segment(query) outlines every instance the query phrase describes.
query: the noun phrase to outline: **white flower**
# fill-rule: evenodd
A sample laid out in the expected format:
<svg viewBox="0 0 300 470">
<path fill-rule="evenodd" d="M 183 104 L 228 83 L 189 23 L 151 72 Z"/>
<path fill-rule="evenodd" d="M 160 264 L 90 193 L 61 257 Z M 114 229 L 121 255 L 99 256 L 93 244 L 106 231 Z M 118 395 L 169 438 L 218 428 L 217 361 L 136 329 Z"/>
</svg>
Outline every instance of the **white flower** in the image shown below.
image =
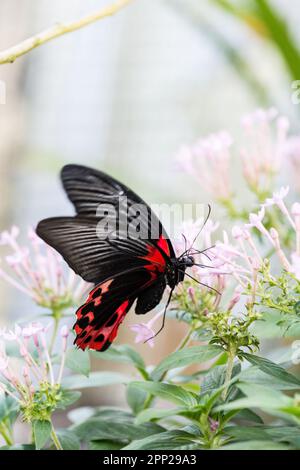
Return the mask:
<svg viewBox="0 0 300 470">
<path fill-rule="evenodd" d="M 276 205 L 281 206 L 281 204 L 283 200 L 287 195 L 289 191 L 289 187 L 287 185 L 286 187 L 282 187 L 278 190 L 280 191 L 275 191 L 272 196 L 272 198 L 267 198 L 264 204 L 265 207 L 271 206 L 275 204 Z"/>
</svg>

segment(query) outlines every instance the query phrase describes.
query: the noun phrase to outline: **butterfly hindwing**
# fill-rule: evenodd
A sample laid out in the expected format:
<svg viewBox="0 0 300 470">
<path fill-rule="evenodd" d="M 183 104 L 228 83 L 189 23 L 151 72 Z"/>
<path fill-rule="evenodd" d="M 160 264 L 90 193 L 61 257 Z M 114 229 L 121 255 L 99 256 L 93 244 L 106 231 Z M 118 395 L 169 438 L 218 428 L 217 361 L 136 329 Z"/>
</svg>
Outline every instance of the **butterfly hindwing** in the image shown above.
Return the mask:
<svg viewBox="0 0 300 470">
<path fill-rule="evenodd" d="M 108 348 L 117 335 L 118 328 L 134 302 L 142 293 L 147 291 L 152 285 L 156 285 L 157 275 L 144 269 L 128 274 L 124 274 L 107 280 L 97 285 L 90 293 L 85 303 L 76 311 L 77 320 L 74 326 L 76 337 L 75 342 L 78 347 L 82 349 L 88 348 L 102 351 Z"/>
</svg>

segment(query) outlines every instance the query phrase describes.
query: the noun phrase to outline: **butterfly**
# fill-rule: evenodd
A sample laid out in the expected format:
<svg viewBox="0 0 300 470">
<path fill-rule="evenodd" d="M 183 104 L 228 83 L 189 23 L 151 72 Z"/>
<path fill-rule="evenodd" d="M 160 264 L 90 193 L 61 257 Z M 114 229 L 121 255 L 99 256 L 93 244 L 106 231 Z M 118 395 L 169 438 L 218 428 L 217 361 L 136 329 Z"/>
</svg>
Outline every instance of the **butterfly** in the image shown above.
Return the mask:
<svg viewBox="0 0 300 470">
<path fill-rule="evenodd" d="M 74 326 L 76 337 L 74 343 L 83 350 L 87 348 L 104 352 L 116 338 L 119 326 L 135 301 L 135 313 L 139 315 L 147 313 L 160 303 L 167 285 L 170 289 L 160 332 L 164 325 L 165 315 L 174 290 L 178 283 L 184 280 L 187 268 L 196 265 L 192 248 L 187 249 L 178 258 L 166 232 L 158 218 L 147 204 L 136 194 L 123 184 L 101 171 L 80 165 L 70 164 L 63 167 L 61 174 L 62 183 L 69 200 L 74 204 L 76 216 L 47 218 L 39 222 L 36 232 L 44 241 L 60 253 L 71 268 L 86 281 L 94 284 L 94 288 L 90 292 L 86 301 L 76 312 L 77 321 Z M 115 222 L 114 230 L 106 233 L 102 225 L 103 219 L 108 224 Z M 139 229 L 143 236 L 133 236 L 128 231 L 128 225 Z M 136 206 L 142 209 L 138 218 L 134 210 Z M 126 220 L 127 224 L 120 224 L 121 219 Z M 99 214 L 99 208 L 107 209 Z"/>
</svg>

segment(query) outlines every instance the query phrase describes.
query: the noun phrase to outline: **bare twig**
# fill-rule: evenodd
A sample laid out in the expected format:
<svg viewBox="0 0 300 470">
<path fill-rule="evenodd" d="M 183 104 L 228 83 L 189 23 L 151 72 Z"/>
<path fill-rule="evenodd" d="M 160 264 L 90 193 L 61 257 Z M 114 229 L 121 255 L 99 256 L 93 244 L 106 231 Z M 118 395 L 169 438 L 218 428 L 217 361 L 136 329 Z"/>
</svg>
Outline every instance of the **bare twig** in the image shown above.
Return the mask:
<svg viewBox="0 0 300 470">
<path fill-rule="evenodd" d="M 0 64 L 13 63 L 17 58 L 38 47 L 60 36 L 80 29 L 97 21 L 113 15 L 134 0 L 117 0 L 116 2 L 76 21 L 58 24 L 27 39 L 18 44 L 0 52 Z"/>
</svg>

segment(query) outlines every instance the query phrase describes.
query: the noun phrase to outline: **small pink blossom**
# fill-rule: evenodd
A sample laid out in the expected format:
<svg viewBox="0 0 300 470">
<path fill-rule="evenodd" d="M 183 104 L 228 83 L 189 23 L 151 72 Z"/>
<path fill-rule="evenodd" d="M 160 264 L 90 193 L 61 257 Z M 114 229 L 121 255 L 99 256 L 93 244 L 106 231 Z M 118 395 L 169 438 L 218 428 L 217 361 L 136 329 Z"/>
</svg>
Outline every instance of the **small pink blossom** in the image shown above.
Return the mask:
<svg viewBox="0 0 300 470">
<path fill-rule="evenodd" d="M 134 332 L 136 333 L 135 343 L 143 343 L 147 342 L 147 343 L 152 349 L 154 346 L 154 342 L 155 332 L 153 329 L 153 325 L 162 314 L 162 311 L 160 311 L 146 323 L 142 323 L 134 324 L 130 325 L 130 329 Z"/>
<path fill-rule="evenodd" d="M 267 110 L 259 109 L 243 118 L 242 122 L 246 137 L 246 144 L 241 152 L 244 176 L 250 187 L 257 189 L 268 190 L 270 185 L 270 176 L 279 171 L 285 151 L 289 123 L 286 117 L 280 116 L 274 108 Z"/>
<path fill-rule="evenodd" d="M 228 309 L 228 310 L 232 310 L 232 309 L 239 301 L 241 297 L 243 291 L 243 287 L 240 285 L 238 285 L 235 289 L 232 297 L 229 302 Z"/>
<path fill-rule="evenodd" d="M 232 229 L 232 234 L 233 238 L 238 239 L 242 238 L 244 234 L 244 231 L 238 226 L 234 226 Z"/>
<path fill-rule="evenodd" d="M 69 334 L 69 329 L 67 325 L 64 325 L 61 327 L 60 334 L 62 338 L 67 338 Z"/>
<path fill-rule="evenodd" d="M 215 420 L 210 417 L 209 418 L 209 424 L 211 432 L 216 432 L 218 430 L 219 426 L 219 422 Z"/>
<path fill-rule="evenodd" d="M 275 228 L 271 228 L 270 231 L 271 238 L 273 239 L 276 252 L 284 268 L 289 271 L 291 270 L 290 264 L 281 248 L 279 235 L 276 229 Z"/>
<path fill-rule="evenodd" d="M 15 325 L 14 330 L 9 330 L 8 333 L 5 329 L 3 332 L 3 336 L 6 341 L 14 341 L 21 335 L 22 331 L 22 329 L 17 325 Z"/>
<path fill-rule="evenodd" d="M 193 303 L 195 303 L 195 289 L 191 286 L 189 286 L 187 291 L 189 296 Z"/>
<path fill-rule="evenodd" d="M 292 176 L 294 180 L 294 185 L 299 192 L 300 190 L 300 182 L 299 178 L 300 172 L 300 136 L 293 136 L 288 139 L 285 146 L 285 153 L 290 163 L 291 171 Z"/>
<path fill-rule="evenodd" d="M 297 202 L 292 205 L 292 207 L 291 212 L 294 218 L 295 223 L 296 235 L 296 251 L 299 256 L 300 256 L 300 203 Z"/>
<path fill-rule="evenodd" d="M 214 195 L 217 199 L 224 200 L 228 200 L 231 196 L 231 191 L 229 163 L 231 157 L 229 152 L 232 142 L 230 135 L 227 132 L 223 131 L 216 134 L 212 134 L 205 138 L 200 140 L 189 147 L 186 146 L 181 148 L 176 158 L 178 166 L 193 177 L 208 191 Z"/>
<path fill-rule="evenodd" d="M 19 228 L 16 226 L 12 226 L 10 231 L 5 231 L 1 233 L 0 238 L 0 244 L 3 245 L 9 244 L 12 245 L 16 242 L 15 241 L 19 234 Z"/>
<path fill-rule="evenodd" d="M 251 228 L 255 227 L 256 228 L 269 240 L 271 244 L 275 244 L 274 243 L 269 233 L 262 223 L 263 218 L 264 220 L 265 213 L 265 209 L 263 205 L 258 213 L 259 214 L 250 213 L 249 218 L 249 224 L 246 224 L 246 228 Z"/>
<path fill-rule="evenodd" d="M 9 231 L 4 231 L 0 236 L 0 244 L 8 246 L 13 252 L 5 257 L 9 271 L 0 268 L 0 277 L 16 288 L 32 298 L 38 304 L 48 308 L 53 308 L 58 303 L 69 303 L 70 305 L 77 304 L 86 291 L 90 288 L 89 284 L 80 279 L 70 269 L 67 277 L 64 273 L 64 262 L 61 256 L 41 240 L 32 229 L 28 229 L 28 237 L 30 244 L 30 248 L 20 245 L 18 241 L 19 229 L 15 226 Z"/>
<path fill-rule="evenodd" d="M 292 215 L 296 217 L 300 216 L 300 204 L 299 202 L 295 202 L 292 206 L 291 211 Z"/>
<path fill-rule="evenodd" d="M 287 195 L 289 191 L 289 187 L 288 186 L 286 187 L 282 187 L 278 190 L 280 191 L 275 191 L 272 196 L 272 198 L 267 198 L 264 204 L 265 207 L 270 206 L 274 204 L 280 206 L 283 200 Z"/>
<path fill-rule="evenodd" d="M 44 330 L 44 328 L 42 324 L 37 324 L 31 323 L 26 327 L 22 329 L 22 335 L 24 339 L 28 339 L 35 336 Z"/>
<path fill-rule="evenodd" d="M 49 381 L 53 385 L 55 381 L 52 360 L 50 357 L 48 349 L 48 342 L 46 336 L 49 327 L 38 323 L 32 323 L 23 327 L 17 326 L 7 334 L 4 332 L 2 336 L 5 340 L 14 341 L 19 348 L 20 354 L 23 362 L 16 372 L 14 371 L 15 365 L 13 361 L 5 354 L 5 345 L 0 343 L 0 372 L 5 380 L 9 382 L 11 391 L 9 391 L 5 384 L 0 382 L 1 388 L 4 388 L 5 392 L 13 395 L 16 400 L 24 400 L 33 394 L 35 389 L 39 387 L 40 382 Z M 60 383 L 62 376 L 65 360 L 67 333 L 67 327 L 62 327 L 62 339 L 63 355 L 57 377 L 56 383 Z M 40 358 L 37 361 L 36 357 Z"/>
<path fill-rule="evenodd" d="M 292 253 L 291 258 L 291 272 L 293 272 L 298 279 L 299 281 L 300 279 L 300 255 L 296 253 Z"/>
<path fill-rule="evenodd" d="M 279 191 L 274 192 L 272 198 L 267 198 L 264 204 L 263 205 L 264 207 L 268 207 L 273 205 L 277 205 L 277 206 L 288 220 L 293 228 L 295 228 L 295 225 L 285 204 L 283 200 L 287 195 L 289 191 L 289 187 L 281 187 Z"/>
</svg>

